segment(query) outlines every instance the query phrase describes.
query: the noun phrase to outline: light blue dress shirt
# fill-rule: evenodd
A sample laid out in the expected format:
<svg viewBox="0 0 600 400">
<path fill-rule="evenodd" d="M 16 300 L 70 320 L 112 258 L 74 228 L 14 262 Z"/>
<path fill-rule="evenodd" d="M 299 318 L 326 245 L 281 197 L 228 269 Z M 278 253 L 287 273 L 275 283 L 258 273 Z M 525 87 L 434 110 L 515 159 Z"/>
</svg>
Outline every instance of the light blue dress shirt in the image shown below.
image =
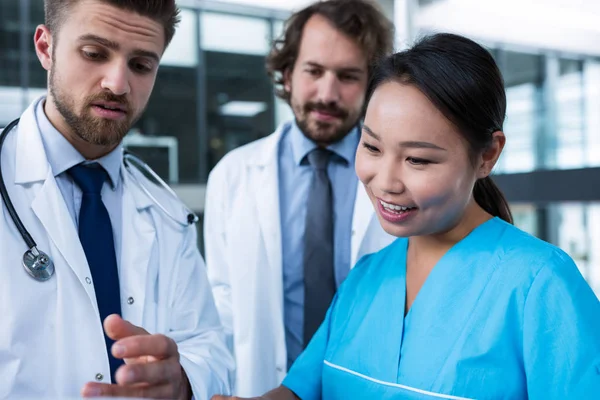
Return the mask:
<svg viewBox="0 0 600 400">
<path fill-rule="evenodd" d="M 289 124 L 280 141 L 279 154 L 279 186 L 282 244 L 284 302 L 284 316 L 288 362 L 288 369 L 304 348 L 303 337 L 303 308 L 304 304 L 303 247 L 308 194 L 313 172 L 306 158 L 307 154 L 318 146 L 306 137 L 295 122 Z M 327 172 L 332 185 L 334 214 L 334 272 L 337 287 L 345 279 L 350 270 L 351 250 L 351 236 L 353 213 L 358 180 L 355 173 L 354 164 L 355 153 L 359 142 L 359 131 L 357 126 L 342 140 L 328 147 L 334 154 L 329 162 Z"/>
<path fill-rule="evenodd" d="M 78 220 L 82 199 L 82 192 L 67 173 L 68 169 L 78 164 L 88 162 L 51 123 L 44 112 L 45 99 L 41 99 L 37 105 L 35 114 L 46 155 L 52 171 L 76 228 L 78 227 Z M 101 194 L 103 202 L 108 212 L 111 221 L 115 246 L 115 251 L 118 267 L 120 263 L 122 226 L 122 179 L 121 174 L 122 146 L 120 145 L 112 151 L 99 159 L 92 161 L 99 163 L 107 172 L 110 179 L 104 183 Z"/>
</svg>

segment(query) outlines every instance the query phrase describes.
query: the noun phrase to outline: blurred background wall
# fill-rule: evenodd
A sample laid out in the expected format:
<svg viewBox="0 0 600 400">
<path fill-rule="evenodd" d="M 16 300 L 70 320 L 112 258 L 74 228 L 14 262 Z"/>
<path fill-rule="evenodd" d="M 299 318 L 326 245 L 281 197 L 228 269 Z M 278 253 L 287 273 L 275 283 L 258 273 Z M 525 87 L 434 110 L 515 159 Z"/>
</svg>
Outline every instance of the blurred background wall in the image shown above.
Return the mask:
<svg viewBox="0 0 600 400">
<path fill-rule="evenodd" d="M 378 0 L 396 29 L 396 48 L 401 49 L 423 34 L 446 31 L 463 34 L 485 45 L 495 57 L 504 75 L 508 99 L 506 126 L 507 145 L 495 172 L 495 178 L 509 198 L 519 227 L 566 250 L 576 261 L 583 274 L 600 297 L 600 23 L 600 0 Z M 283 22 L 291 12 L 311 3 L 305 0 L 180 0 L 182 22 L 161 63 L 155 88 L 146 112 L 126 141 L 127 146 L 140 155 L 166 180 L 170 182 L 187 204 L 202 215 L 205 184 L 209 172 L 224 154 L 237 147 L 271 133 L 277 125 L 291 117 L 287 106 L 274 97 L 272 87 L 264 71 L 264 59 L 272 40 L 281 33 Z M 0 128 L 17 117 L 33 99 L 45 92 L 46 76 L 33 50 L 32 37 L 36 25 L 43 22 L 43 0 L 0 0 Z"/>
</svg>

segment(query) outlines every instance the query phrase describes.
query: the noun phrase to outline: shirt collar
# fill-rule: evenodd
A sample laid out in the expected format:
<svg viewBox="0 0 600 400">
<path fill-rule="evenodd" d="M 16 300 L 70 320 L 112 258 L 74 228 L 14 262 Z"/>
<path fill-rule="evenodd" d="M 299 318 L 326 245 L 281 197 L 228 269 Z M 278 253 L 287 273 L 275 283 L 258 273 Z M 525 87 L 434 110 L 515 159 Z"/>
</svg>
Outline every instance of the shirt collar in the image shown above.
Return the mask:
<svg viewBox="0 0 600 400">
<path fill-rule="evenodd" d="M 356 151 L 359 139 L 359 130 L 357 125 L 341 140 L 326 147 L 335 154 L 349 166 L 353 165 Z M 317 144 L 305 136 L 295 121 L 291 124 L 290 138 L 294 163 L 299 166 L 309 152 L 318 147 Z"/>
<path fill-rule="evenodd" d="M 91 161 L 87 161 L 50 122 L 45 113 L 44 108 L 45 98 L 42 98 L 37 105 L 35 114 L 42 139 L 47 158 L 55 178 L 74 166 L 83 163 L 98 163 L 105 169 L 110 179 L 111 188 L 114 190 L 118 187 L 121 177 L 120 173 L 122 156 L 122 144 L 119 144 L 116 148 L 106 155 L 96 160 Z"/>
</svg>

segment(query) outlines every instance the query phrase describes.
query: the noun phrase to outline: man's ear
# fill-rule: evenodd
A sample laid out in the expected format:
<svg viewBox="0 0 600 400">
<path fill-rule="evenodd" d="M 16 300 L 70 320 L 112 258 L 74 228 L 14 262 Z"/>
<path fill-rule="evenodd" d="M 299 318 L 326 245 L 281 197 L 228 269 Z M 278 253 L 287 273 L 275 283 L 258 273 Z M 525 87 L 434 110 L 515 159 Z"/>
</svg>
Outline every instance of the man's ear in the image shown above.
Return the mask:
<svg viewBox="0 0 600 400">
<path fill-rule="evenodd" d="M 34 43 L 36 54 L 43 68 L 47 70 L 50 70 L 52 63 L 53 42 L 51 33 L 47 26 L 43 25 L 37 25 L 34 36 Z"/>
<path fill-rule="evenodd" d="M 285 91 L 285 92 L 290 93 L 291 91 L 291 80 L 292 70 L 293 69 L 289 68 L 285 70 L 283 74 L 283 87 Z"/>
<path fill-rule="evenodd" d="M 490 146 L 486 149 L 484 151 L 481 156 L 480 163 L 477 174 L 478 180 L 486 177 L 490 174 L 502 152 L 506 141 L 506 137 L 502 131 L 497 131 L 492 134 L 492 142 Z"/>
</svg>

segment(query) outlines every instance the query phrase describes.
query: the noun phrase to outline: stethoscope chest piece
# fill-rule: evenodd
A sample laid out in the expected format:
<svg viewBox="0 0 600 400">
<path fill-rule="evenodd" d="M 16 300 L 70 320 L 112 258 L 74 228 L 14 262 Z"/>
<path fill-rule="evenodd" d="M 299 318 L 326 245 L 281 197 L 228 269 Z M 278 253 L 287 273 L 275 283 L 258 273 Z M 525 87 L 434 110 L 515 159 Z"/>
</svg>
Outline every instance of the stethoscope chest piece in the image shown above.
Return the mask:
<svg viewBox="0 0 600 400">
<path fill-rule="evenodd" d="M 23 254 L 23 265 L 28 274 L 35 279 L 39 281 L 46 281 L 54 274 L 54 265 L 50 257 L 46 254 L 36 249 L 34 250 L 30 249 Z"/>
</svg>

